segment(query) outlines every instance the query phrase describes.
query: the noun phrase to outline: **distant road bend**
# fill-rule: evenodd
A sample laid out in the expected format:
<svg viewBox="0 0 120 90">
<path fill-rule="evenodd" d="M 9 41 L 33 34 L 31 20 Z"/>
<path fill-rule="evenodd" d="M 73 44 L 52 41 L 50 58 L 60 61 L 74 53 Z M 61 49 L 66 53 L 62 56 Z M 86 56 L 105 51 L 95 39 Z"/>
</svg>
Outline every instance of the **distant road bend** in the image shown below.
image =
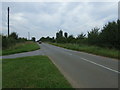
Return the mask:
<svg viewBox="0 0 120 90">
<path fill-rule="evenodd" d="M 78 88 L 118 88 L 118 74 L 120 74 L 120 72 L 118 70 L 118 60 L 116 60 L 109 58 L 104 57 L 90 54 L 76 51 L 66 49 L 59 47 L 44 43 L 43 43 L 41 44 L 40 44 L 43 54 L 47 55 L 52 61 L 59 69 L 64 75 L 67 79 L 72 85 L 73 87 Z"/>
</svg>

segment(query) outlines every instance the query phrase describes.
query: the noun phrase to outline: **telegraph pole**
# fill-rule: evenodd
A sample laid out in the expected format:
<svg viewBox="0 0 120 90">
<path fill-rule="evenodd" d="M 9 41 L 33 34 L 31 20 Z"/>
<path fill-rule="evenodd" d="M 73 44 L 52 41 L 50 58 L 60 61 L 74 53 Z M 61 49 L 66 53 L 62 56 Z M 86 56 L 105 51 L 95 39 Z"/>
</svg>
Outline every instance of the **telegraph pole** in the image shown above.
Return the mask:
<svg viewBox="0 0 120 90">
<path fill-rule="evenodd" d="M 28 40 L 30 40 L 30 32 L 28 32 Z"/>
<path fill-rule="evenodd" d="M 8 8 L 8 38 L 9 36 L 9 6 Z"/>
</svg>

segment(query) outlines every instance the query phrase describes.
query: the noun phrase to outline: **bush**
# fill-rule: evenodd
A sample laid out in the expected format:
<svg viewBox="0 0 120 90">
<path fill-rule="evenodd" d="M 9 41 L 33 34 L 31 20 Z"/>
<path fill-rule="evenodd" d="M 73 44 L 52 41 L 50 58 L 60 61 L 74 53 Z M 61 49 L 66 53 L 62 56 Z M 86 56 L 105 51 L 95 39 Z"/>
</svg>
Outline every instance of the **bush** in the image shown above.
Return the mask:
<svg viewBox="0 0 120 90">
<path fill-rule="evenodd" d="M 9 38 L 6 36 L 2 36 L 2 49 L 6 49 L 9 48 L 9 47 L 14 45 L 17 41 L 17 40 L 12 37 L 9 37 Z"/>
<path fill-rule="evenodd" d="M 0 35 L 1 36 L 2 36 L 2 49 L 7 49 L 12 46 L 16 44 L 17 43 L 24 42 L 28 40 L 24 38 L 18 38 L 18 36 L 16 32 L 14 32 L 10 34 L 9 37 L 3 35 Z"/>
</svg>

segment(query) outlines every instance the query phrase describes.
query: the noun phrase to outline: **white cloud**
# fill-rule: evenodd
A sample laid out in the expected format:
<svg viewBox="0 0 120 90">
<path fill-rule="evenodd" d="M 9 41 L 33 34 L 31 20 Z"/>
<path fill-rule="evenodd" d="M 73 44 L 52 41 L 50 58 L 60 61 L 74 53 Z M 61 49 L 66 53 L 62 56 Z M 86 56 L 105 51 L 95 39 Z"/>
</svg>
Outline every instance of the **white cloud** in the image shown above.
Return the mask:
<svg viewBox="0 0 120 90">
<path fill-rule="evenodd" d="M 23 0 L 0 0 L 3 2 L 118 2 L 120 0 L 25 0 L 27 1 Z"/>
<path fill-rule="evenodd" d="M 67 3 L 66 2 L 60 3 L 51 2 L 47 3 L 26 3 L 22 2 L 24 3 L 4 3 L 3 6 L 3 23 L 7 22 L 6 21 L 5 16 L 7 12 L 5 11 L 8 6 L 10 6 L 11 10 L 10 22 L 11 24 L 11 31 L 15 31 L 19 33 L 20 37 L 21 36 L 27 37 L 27 33 L 30 32 L 32 37 L 33 36 L 34 36 L 38 39 L 43 36 L 55 36 L 56 31 L 58 31 L 58 29 L 62 29 L 70 34 L 76 35 L 82 33 L 80 32 L 86 33 L 94 27 L 99 26 L 97 27 L 103 28 L 101 27 L 109 21 L 116 20 L 117 18 L 117 3 L 110 3 L 106 2 L 102 3 L 95 2 L 83 2 L 77 3 L 73 2 Z M 6 33 L 8 28 L 4 29 L 3 33 Z M 4 28 L 5 27 L 7 26 L 3 24 Z"/>
<path fill-rule="evenodd" d="M 17 13 L 9 15 L 11 16 L 11 20 L 19 22 L 19 21 L 22 22 L 20 21 L 25 21 L 24 17 L 23 19 L 24 14 L 22 13 Z"/>
</svg>

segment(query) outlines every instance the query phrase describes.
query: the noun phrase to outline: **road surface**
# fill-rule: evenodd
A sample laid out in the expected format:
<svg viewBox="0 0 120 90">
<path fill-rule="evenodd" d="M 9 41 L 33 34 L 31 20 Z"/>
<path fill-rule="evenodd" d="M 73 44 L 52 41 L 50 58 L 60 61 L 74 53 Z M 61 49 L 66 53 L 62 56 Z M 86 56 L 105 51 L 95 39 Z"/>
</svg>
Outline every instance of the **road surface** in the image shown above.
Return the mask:
<svg viewBox="0 0 120 90">
<path fill-rule="evenodd" d="M 66 49 L 55 46 L 48 44 L 43 43 L 41 44 L 40 44 L 43 54 L 47 55 L 52 61 L 59 69 L 64 75 L 67 79 L 72 85 L 73 87 L 78 88 L 118 88 L 118 75 L 120 72 L 118 70 L 118 60 L 113 59 L 100 56 L 90 54 L 76 51 Z"/>
<path fill-rule="evenodd" d="M 42 51 L 40 49 L 38 50 L 32 51 L 19 53 L 15 54 L 8 55 L 0 56 L 0 58 L 4 59 L 15 58 L 23 57 L 30 56 L 40 55 L 44 55 Z"/>
</svg>

